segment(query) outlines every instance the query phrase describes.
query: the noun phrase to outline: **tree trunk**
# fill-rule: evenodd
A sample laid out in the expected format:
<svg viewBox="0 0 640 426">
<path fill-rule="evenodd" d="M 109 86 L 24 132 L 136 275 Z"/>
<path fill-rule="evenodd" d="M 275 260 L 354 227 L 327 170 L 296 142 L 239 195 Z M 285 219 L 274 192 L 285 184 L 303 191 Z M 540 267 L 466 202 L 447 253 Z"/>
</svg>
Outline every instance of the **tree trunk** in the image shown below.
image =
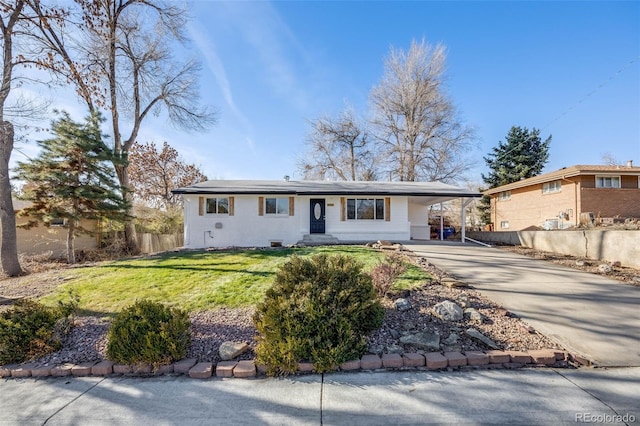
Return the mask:
<svg viewBox="0 0 640 426">
<path fill-rule="evenodd" d="M 69 225 L 67 239 L 67 254 L 68 264 L 76 264 L 75 253 L 75 220 L 69 220 Z"/>
<path fill-rule="evenodd" d="M 127 215 L 131 217 L 133 216 L 133 194 L 130 190 L 130 184 L 127 166 L 117 165 L 115 167 L 119 182 L 123 192 L 123 198 L 125 199 L 127 207 Z M 139 254 L 139 248 L 135 226 L 132 219 L 128 219 L 124 225 L 125 240 L 128 252 L 132 254 Z"/>
<path fill-rule="evenodd" d="M 11 194 L 11 186 L 9 176 L 9 162 L 13 147 L 14 141 L 14 133 L 12 124 L 5 121 L 0 124 L 0 216 L 1 234 L 0 232 L 1 244 L 0 253 L 2 268 L 5 274 L 12 277 L 21 275 L 23 271 L 19 263 L 17 247 L 17 236 L 15 214 Z"/>
</svg>

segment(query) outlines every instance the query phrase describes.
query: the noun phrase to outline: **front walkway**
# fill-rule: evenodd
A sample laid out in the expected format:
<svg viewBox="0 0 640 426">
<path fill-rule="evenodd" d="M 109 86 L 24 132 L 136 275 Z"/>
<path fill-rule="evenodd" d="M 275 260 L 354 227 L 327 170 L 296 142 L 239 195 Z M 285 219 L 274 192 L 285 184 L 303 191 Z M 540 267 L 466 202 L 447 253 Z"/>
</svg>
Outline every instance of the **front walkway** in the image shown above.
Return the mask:
<svg viewBox="0 0 640 426">
<path fill-rule="evenodd" d="M 560 343 L 569 351 L 583 356 L 600 366 L 640 366 L 640 288 L 602 277 L 493 248 L 488 248 L 470 244 L 443 242 L 422 243 L 408 242 L 405 247 L 457 278 L 468 283 L 485 295 L 520 317 L 537 330 Z"/>
</svg>

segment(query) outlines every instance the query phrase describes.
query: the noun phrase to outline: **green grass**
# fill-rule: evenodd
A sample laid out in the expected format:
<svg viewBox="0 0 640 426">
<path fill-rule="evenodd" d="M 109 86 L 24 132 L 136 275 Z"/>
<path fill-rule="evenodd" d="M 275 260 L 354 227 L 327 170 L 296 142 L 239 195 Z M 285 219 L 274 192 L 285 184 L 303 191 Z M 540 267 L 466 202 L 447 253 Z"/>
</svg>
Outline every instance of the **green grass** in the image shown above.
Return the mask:
<svg viewBox="0 0 640 426">
<path fill-rule="evenodd" d="M 381 253 L 361 246 L 323 246 L 321 247 L 274 250 L 253 250 L 169 253 L 151 257 L 106 262 L 97 266 L 68 269 L 61 273 L 66 281 L 56 292 L 40 300 L 47 304 L 66 299 L 70 290 L 80 297 L 80 312 L 86 314 L 113 315 L 140 298 L 166 303 L 190 311 L 229 307 L 252 306 L 261 300 L 267 288 L 272 284 L 277 268 L 293 254 L 304 256 L 320 253 L 352 255 L 365 265 L 365 270 L 371 269 L 385 256 Z M 411 265 L 396 284 L 395 289 L 401 290 L 419 287 L 430 277 L 419 268 Z"/>
</svg>

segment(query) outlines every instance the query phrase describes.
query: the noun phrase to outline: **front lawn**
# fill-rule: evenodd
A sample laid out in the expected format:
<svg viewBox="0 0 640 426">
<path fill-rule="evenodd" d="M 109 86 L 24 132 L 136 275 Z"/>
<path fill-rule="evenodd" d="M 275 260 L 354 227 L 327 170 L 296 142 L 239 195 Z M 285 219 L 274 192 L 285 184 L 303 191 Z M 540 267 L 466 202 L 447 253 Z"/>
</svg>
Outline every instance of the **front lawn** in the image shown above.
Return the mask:
<svg viewBox="0 0 640 426">
<path fill-rule="evenodd" d="M 320 253 L 352 255 L 365 265 L 365 270 L 369 270 L 385 257 L 383 253 L 361 246 L 324 246 L 320 247 L 270 250 L 188 251 L 141 258 L 101 263 L 97 266 L 67 269 L 62 274 L 66 283 L 58 287 L 56 292 L 41 299 L 46 303 L 53 303 L 58 300 L 65 300 L 69 289 L 79 296 L 81 312 L 87 314 L 112 315 L 139 299 L 148 299 L 165 303 L 190 311 L 196 311 L 228 307 L 252 306 L 261 300 L 266 290 L 272 283 L 276 269 L 293 253 L 304 256 Z M 428 273 L 411 264 L 396 285 L 396 289 L 407 289 L 419 286 L 429 279 Z"/>
</svg>

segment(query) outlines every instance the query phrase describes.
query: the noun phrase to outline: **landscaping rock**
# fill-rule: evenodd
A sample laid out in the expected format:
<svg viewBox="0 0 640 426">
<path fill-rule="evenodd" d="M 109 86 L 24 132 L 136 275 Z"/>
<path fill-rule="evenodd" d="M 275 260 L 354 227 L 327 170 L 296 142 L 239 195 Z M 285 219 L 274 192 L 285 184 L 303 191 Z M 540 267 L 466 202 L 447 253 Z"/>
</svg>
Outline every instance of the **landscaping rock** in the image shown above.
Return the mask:
<svg viewBox="0 0 640 426">
<path fill-rule="evenodd" d="M 394 339 L 398 339 L 400 337 L 400 333 L 398 331 L 394 329 L 390 329 L 389 332 L 389 333 Z"/>
<path fill-rule="evenodd" d="M 391 354 L 396 354 L 401 355 L 404 353 L 404 349 L 398 345 L 392 344 L 394 345 L 390 345 L 386 346 L 385 351 L 386 353 Z"/>
<path fill-rule="evenodd" d="M 384 354 L 385 348 L 383 345 L 372 345 L 374 346 L 370 346 L 368 350 L 373 354 L 380 355 Z"/>
<path fill-rule="evenodd" d="M 400 343 L 413 346 L 419 349 L 428 350 L 440 350 L 440 335 L 437 333 L 423 332 L 419 332 L 421 333 L 412 334 L 400 337 Z"/>
<path fill-rule="evenodd" d="M 500 348 L 497 344 L 474 328 L 470 328 L 465 331 L 466 335 L 473 339 L 482 343 L 492 349 L 500 349 Z"/>
<path fill-rule="evenodd" d="M 457 304 L 459 304 L 461 307 L 466 308 L 470 306 L 470 301 L 468 295 L 463 293 L 464 294 L 460 294 L 456 300 Z"/>
<path fill-rule="evenodd" d="M 461 321 L 464 317 L 462 308 L 455 303 L 449 300 L 444 301 L 439 303 L 434 306 L 435 311 L 437 316 L 444 321 Z"/>
<path fill-rule="evenodd" d="M 610 273 L 612 272 L 612 268 L 610 265 L 606 264 L 600 264 L 598 267 L 598 271 L 601 273 L 605 274 Z"/>
<path fill-rule="evenodd" d="M 231 360 L 239 356 L 244 353 L 249 349 L 249 345 L 244 342 L 238 342 L 226 341 L 221 344 L 219 349 L 219 353 L 221 360 L 226 361 Z"/>
<path fill-rule="evenodd" d="M 411 309 L 411 305 L 409 301 L 408 300 L 403 298 L 398 298 L 400 299 L 395 300 L 394 305 L 395 303 L 395 308 L 399 311 L 406 311 L 410 309 Z"/>
<path fill-rule="evenodd" d="M 442 343 L 448 346 L 454 345 L 458 343 L 459 339 L 459 336 L 455 333 L 452 332 L 447 338 L 442 341 Z"/>
<path fill-rule="evenodd" d="M 481 323 L 484 321 L 484 317 L 479 311 L 474 308 L 468 308 L 464 310 L 464 314 L 468 315 L 470 320 L 473 321 Z"/>
</svg>

